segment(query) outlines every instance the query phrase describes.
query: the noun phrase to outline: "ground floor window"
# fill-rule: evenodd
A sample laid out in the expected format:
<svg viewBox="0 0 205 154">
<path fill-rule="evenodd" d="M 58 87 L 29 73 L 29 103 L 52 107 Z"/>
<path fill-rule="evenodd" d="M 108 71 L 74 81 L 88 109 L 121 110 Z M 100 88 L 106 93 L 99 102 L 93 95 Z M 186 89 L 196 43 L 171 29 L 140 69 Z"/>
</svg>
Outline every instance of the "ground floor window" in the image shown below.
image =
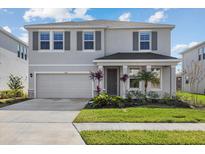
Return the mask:
<svg viewBox="0 0 205 154">
<path fill-rule="evenodd" d="M 161 68 L 160 68 L 155 67 L 150 69 L 152 70 L 150 71 L 155 72 L 157 78 L 159 78 L 159 84 L 151 84 L 151 88 L 154 89 L 161 89 Z"/>
<path fill-rule="evenodd" d="M 137 77 L 138 73 L 140 70 L 139 68 L 130 68 L 129 75 L 129 87 L 132 89 L 139 89 L 140 87 L 139 80 L 138 82 L 135 78 L 136 75 Z"/>
</svg>

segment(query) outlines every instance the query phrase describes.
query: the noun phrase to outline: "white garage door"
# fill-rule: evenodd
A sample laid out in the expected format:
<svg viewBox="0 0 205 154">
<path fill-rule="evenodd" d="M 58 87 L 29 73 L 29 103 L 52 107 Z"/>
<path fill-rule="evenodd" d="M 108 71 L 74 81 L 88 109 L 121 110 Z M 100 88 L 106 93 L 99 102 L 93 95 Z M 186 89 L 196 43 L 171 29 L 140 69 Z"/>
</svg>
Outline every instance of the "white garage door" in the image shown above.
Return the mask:
<svg viewBox="0 0 205 154">
<path fill-rule="evenodd" d="M 37 74 L 36 79 L 36 97 L 39 98 L 91 98 L 92 93 L 91 90 L 92 87 L 91 82 L 89 79 L 89 75 L 87 74 Z"/>
</svg>

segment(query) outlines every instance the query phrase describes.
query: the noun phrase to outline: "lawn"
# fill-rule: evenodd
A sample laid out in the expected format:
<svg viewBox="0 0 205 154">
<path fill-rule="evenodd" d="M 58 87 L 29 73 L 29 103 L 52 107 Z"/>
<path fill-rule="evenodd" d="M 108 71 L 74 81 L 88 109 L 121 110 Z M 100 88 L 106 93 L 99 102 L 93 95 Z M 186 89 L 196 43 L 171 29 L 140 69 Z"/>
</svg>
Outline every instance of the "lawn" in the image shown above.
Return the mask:
<svg viewBox="0 0 205 154">
<path fill-rule="evenodd" d="M 29 99 L 24 97 L 23 97 L 20 97 L 16 98 L 12 98 L 4 99 L 0 99 L 0 108 L 3 107 L 14 104 L 20 102 L 27 100 Z"/>
<path fill-rule="evenodd" d="M 196 144 L 196 145 L 201 144 L 205 145 L 205 132 L 203 131 L 82 131 L 80 133 L 86 144 L 91 144 L 91 145 L 95 144 L 104 145 L 111 145 L 116 144 L 118 145 L 123 144 L 127 145 L 131 144 L 144 145 L 157 145 L 155 144 L 162 145 L 162 144 L 169 145 L 177 145 L 181 144 L 182 145 L 189 144 L 193 145 Z"/>
<path fill-rule="evenodd" d="M 180 123 L 181 122 L 195 122 L 193 123 L 201 122 L 205 122 L 205 110 L 200 110 L 184 108 L 156 108 L 138 107 L 132 108 L 116 109 L 85 109 L 81 110 L 80 114 L 78 115 L 74 121 L 74 122 L 78 123 L 87 122 L 163 122 L 169 122 L 171 123 L 176 122 Z"/>
<path fill-rule="evenodd" d="M 193 97 L 197 97 L 198 102 L 197 103 L 198 105 L 202 105 L 205 106 L 205 95 L 201 94 L 194 94 L 186 92 L 179 92 L 181 91 L 177 92 L 177 96 L 180 96 L 184 97 L 184 98 L 189 100 L 190 101 L 191 101 Z"/>
</svg>

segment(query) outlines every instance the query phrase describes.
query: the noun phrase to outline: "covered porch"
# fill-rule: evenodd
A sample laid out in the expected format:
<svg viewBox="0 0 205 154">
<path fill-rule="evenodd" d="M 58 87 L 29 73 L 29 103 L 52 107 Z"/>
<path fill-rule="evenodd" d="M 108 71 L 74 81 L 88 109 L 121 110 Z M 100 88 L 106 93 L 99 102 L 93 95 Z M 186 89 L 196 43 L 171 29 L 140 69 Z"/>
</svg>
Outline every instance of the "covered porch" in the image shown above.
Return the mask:
<svg viewBox="0 0 205 154">
<path fill-rule="evenodd" d="M 142 53 L 117 53 L 113 55 L 107 56 L 94 60 L 94 61 L 98 67 L 98 69 L 103 71 L 104 77 L 100 84 L 101 88 L 106 92 L 111 95 L 117 95 L 125 97 L 127 92 L 131 90 L 137 90 L 144 91 L 144 85 L 143 81 L 139 82 L 136 82 L 134 76 L 136 76 L 138 72 L 143 70 L 156 72 L 157 75 L 161 82 L 157 85 L 153 85 L 149 82 L 148 85 L 147 91 L 153 91 L 157 92 L 161 96 L 165 93 L 172 95 L 176 95 L 176 66 L 179 61 L 178 59 L 172 57 L 150 53 L 148 54 Z M 129 77 L 124 84 L 120 79 L 126 73 Z M 139 57 L 144 58 L 139 60 Z M 141 57 L 144 54 L 144 57 Z"/>
</svg>

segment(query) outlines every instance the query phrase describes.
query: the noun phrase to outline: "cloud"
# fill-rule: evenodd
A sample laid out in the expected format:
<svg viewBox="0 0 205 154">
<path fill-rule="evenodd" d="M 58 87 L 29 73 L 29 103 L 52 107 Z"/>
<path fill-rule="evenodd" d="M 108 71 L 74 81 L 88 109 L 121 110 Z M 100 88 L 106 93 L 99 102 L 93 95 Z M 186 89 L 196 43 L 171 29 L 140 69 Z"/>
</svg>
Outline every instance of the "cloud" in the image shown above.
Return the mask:
<svg viewBox="0 0 205 154">
<path fill-rule="evenodd" d="M 27 31 L 24 27 L 20 27 L 19 29 L 21 33 L 19 37 L 19 39 L 20 39 L 25 42 L 28 43 L 28 35 Z"/>
<path fill-rule="evenodd" d="M 12 33 L 12 30 L 8 27 L 10 26 L 3 26 L 3 29 L 10 33 Z"/>
<path fill-rule="evenodd" d="M 35 9 L 30 9 L 26 11 L 23 17 L 26 22 L 29 22 L 35 20 L 36 18 L 45 19 L 47 18 L 54 19 L 56 22 L 69 21 L 73 19 L 91 20 L 94 18 L 92 16 L 87 14 L 87 11 L 90 9 L 84 8 L 71 9 L 61 8 L 60 9 L 54 8 L 33 8 Z"/>
<path fill-rule="evenodd" d="M 199 43 L 201 42 L 192 42 L 188 44 L 179 44 L 175 45 L 172 49 L 172 53 L 174 54 L 178 54 L 185 50 L 198 44 Z"/>
<path fill-rule="evenodd" d="M 167 15 L 165 14 L 166 10 L 161 10 L 154 13 L 154 14 L 149 17 L 148 22 L 154 23 L 158 23 L 165 19 L 166 17 L 167 19 Z"/>
<path fill-rule="evenodd" d="M 125 12 L 127 13 L 124 13 L 117 18 L 121 21 L 130 21 L 131 13 L 129 12 Z"/>
</svg>

